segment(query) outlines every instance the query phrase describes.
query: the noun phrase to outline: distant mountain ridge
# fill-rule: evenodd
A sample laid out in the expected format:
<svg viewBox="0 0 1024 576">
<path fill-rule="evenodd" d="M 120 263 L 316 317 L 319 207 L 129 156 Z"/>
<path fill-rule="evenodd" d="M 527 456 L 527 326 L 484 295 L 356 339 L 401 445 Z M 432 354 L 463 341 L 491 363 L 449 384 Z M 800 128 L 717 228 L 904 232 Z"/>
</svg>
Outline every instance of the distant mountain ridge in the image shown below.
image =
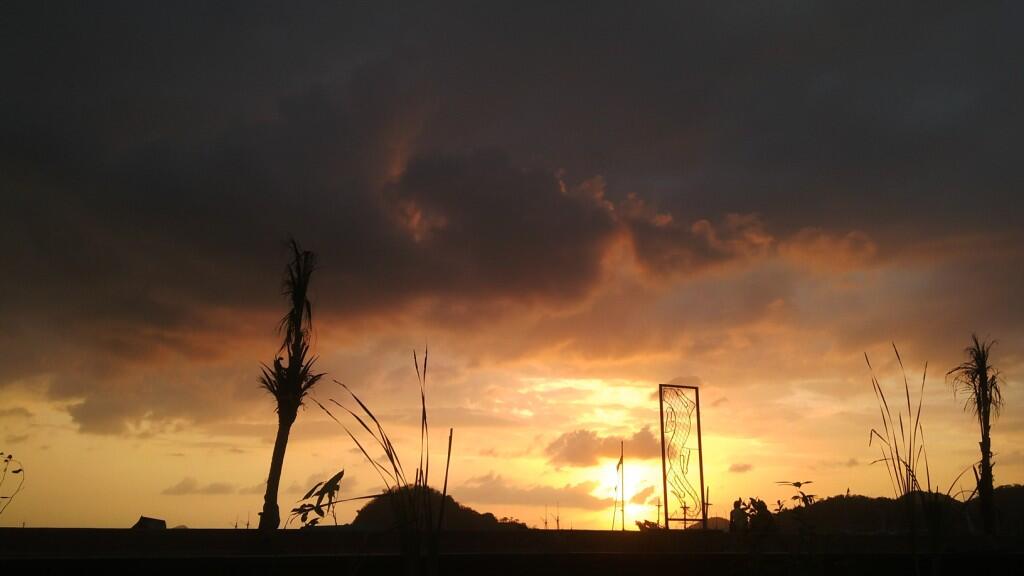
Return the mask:
<svg viewBox="0 0 1024 576">
<path fill-rule="evenodd" d="M 975 533 L 980 530 L 979 502 L 975 499 L 965 503 L 940 493 L 918 492 L 899 499 L 881 497 L 875 498 L 857 495 L 841 495 L 819 500 L 805 508 L 788 508 L 773 516 L 773 529 L 785 533 L 794 533 L 804 529 L 824 533 L 870 533 L 901 532 L 909 529 L 909 511 L 908 498 L 913 498 L 916 527 L 921 530 L 934 529 L 949 535 Z M 995 507 L 997 511 L 997 530 L 1002 533 L 1017 534 L 1024 530 L 1024 485 L 1004 485 L 995 489 Z M 720 522 L 714 529 L 722 527 Z"/>
<path fill-rule="evenodd" d="M 807 529 L 821 533 L 867 534 L 906 531 L 908 527 L 908 505 L 905 499 L 875 498 L 857 495 L 840 495 L 820 500 L 805 508 L 788 508 L 772 516 L 772 529 L 782 533 L 796 533 Z M 949 535 L 976 533 L 980 529 L 977 500 L 962 502 L 942 494 L 915 492 L 915 520 L 919 529 L 933 528 Z M 516 519 L 496 517 L 488 512 L 480 512 L 458 503 L 449 495 L 444 498 L 445 514 L 443 530 L 459 531 L 526 530 L 527 526 Z M 1005 485 L 994 489 L 997 514 L 997 528 L 1004 534 L 1024 534 L 1024 485 Z M 393 494 L 384 494 L 371 499 L 358 513 L 348 528 L 366 531 L 386 531 L 395 528 L 395 518 L 391 508 Z M 441 493 L 430 487 L 433 518 L 436 523 L 441 506 Z M 710 530 L 728 531 L 728 518 L 710 517 L 708 524 Z M 701 525 L 695 524 L 689 529 L 699 529 Z"/>
</svg>

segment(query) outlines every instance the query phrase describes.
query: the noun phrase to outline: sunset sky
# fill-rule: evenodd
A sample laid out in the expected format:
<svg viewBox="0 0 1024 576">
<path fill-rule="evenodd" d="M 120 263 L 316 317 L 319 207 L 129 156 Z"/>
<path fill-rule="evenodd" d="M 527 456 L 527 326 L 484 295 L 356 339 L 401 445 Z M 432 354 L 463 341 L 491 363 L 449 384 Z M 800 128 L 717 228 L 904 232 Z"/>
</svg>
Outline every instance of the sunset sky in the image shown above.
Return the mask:
<svg viewBox="0 0 1024 576">
<path fill-rule="evenodd" d="M 272 397 L 258 387 L 260 364 L 274 359 L 289 234 L 320 257 L 311 292 L 318 368 L 329 374 L 314 393 L 317 400 L 345 399 L 334 378 L 350 386 L 375 410 L 409 462 L 417 460 L 419 399 L 412 353 L 429 345 L 428 403 L 436 485 L 449 426 L 455 429 L 449 491 L 460 503 L 539 526 L 558 507 L 563 527 L 608 528 L 620 439 L 625 441 L 627 520 L 655 519 L 661 481 L 657 384 L 699 385 L 711 515 L 724 516 L 735 497 L 788 498 L 778 480 L 813 480 L 812 494 L 893 495 L 868 430 L 881 424 L 864 353 L 892 396 L 904 391 L 892 344 L 897 344 L 915 392 L 928 362 L 923 417 L 932 480 L 944 491 L 978 456 L 978 426 L 945 379 L 974 333 L 992 339 L 1007 405 L 993 427 L 996 485 L 1024 482 L 1024 240 L 1022 199 L 1024 4 L 960 3 L 925 9 L 858 2 L 844 7 L 815 2 L 670 2 L 667 6 L 455 3 L 417 7 L 389 3 L 134 2 L 14 2 L 0 8 L 0 351 L 0 450 L 15 454 L 27 470 L 24 490 L 0 519 L 0 525 L 128 527 L 142 514 L 197 528 L 257 523 L 277 423 Z M 343 496 L 371 495 L 381 483 L 339 426 L 308 401 L 293 430 L 282 479 L 281 506 L 284 511 L 313 483 L 344 467 Z"/>
</svg>

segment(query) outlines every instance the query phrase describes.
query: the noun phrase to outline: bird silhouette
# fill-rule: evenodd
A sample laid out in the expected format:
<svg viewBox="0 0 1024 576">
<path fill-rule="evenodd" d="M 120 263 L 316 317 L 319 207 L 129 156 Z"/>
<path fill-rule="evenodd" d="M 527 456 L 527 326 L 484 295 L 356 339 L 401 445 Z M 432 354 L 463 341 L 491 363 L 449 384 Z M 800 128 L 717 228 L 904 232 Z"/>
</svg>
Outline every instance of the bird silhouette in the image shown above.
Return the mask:
<svg viewBox="0 0 1024 576">
<path fill-rule="evenodd" d="M 794 482 L 786 481 L 777 481 L 777 485 L 787 485 L 795 487 L 796 489 L 800 489 L 803 486 L 812 483 L 812 481 L 804 481 L 802 482 L 798 481 Z"/>
</svg>

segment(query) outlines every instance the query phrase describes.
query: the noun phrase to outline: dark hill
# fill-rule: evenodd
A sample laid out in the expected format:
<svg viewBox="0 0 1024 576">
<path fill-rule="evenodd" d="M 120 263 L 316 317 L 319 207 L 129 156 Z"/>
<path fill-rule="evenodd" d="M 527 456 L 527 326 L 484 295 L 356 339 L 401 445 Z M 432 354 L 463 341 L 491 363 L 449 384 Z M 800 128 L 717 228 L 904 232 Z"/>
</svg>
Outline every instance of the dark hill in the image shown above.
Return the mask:
<svg viewBox="0 0 1024 576">
<path fill-rule="evenodd" d="M 772 517 L 772 529 L 777 532 L 794 534 L 807 529 L 819 534 L 872 534 L 906 532 L 909 528 L 908 517 L 909 507 L 905 499 L 875 498 L 856 495 L 841 495 L 820 500 L 804 509 L 787 509 Z M 915 522 L 918 530 L 927 531 L 932 530 L 951 537 L 976 533 L 980 529 L 977 499 L 964 503 L 941 494 L 917 493 L 914 497 Z M 492 513 L 481 513 L 458 503 L 450 496 L 445 496 L 444 529 L 454 531 L 482 531 L 525 530 L 526 525 L 514 519 L 496 518 Z M 1005 536 L 1024 536 L 1024 485 L 1009 485 L 995 488 L 998 531 Z M 385 531 L 395 528 L 395 517 L 392 511 L 392 500 L 397 494 L 384 494 L 371 500 L 359 511 L 349 528 L 363 531 Z M 436 523 L 443 496 L 436 490 L 429 488 L 433 519 Z M 728 531 L 728 521 L 723 518 L 709 518 L 709 529 Z"/>
<path fill-rule="evenodd" d="M 486 531 L 526 529 L 526 525 L 514 519 L 505 518 L 499 519 L 490 513 L 481 513 L 458 503 L 449 495 L 444 497 L 444 512 L 443 529 L 454 531 Z M 368 502 L 357 514 L 350 527 L 366 531 L 385 531 L 395 528 L 396 520 L 392 505 L 396 500 L 407 498 L 410 492 L 417 489 L 407 488 L 399 492 L 394 491 L 377 496 Z M 432 488 L 428 488 L 432 517 L 436 523 L 441 510 L 442 493 Z"/>
<path fill-rule="evenodd" d="M 914 519 L 919 530 L 935 530 L 951 536 L 976 532 L 981 527 L 977 499 L 965 503 L 938 493 L 917 492 L 912 495 L 898 499 L 842 495 L 820 500 L 805 509 L 786 509 L 774 517 L 774 524 L 780 532 L 797 532 L 803 527 L 822 533 L 860 533 L 901 532 L 909 529 L 909 499 L 914 501 Z M 1006 534 L 1019 534 L 1024 520 L 1024 485 L 1008 485 L 995 488 L 995 502 L 999 532 Z"/>
</svg>

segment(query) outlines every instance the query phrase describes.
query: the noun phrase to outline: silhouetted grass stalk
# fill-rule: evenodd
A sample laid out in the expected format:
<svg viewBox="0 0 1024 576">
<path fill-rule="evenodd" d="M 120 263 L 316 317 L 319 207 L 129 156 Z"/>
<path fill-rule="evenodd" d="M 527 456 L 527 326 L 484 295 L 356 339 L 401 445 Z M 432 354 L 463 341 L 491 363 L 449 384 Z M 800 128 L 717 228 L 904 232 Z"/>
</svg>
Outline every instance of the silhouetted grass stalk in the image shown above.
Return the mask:
<svg viewBox="0 0 1024 576">
<path fill-rule="evenodd" d="M 893 347 L 903 378 L 906 407 L 906 421 L 901 408 L 897 409 L 895 418 L 882 386 L 875 375 L 867 353 L 865 359 L 870 371 L 872 384 L 879 406 L 883 427 L 882 433 L 872 427 L 869 437 L 869 446 L 877 439 L 882 457 L 871 463 L 885 463 L 897 501 L 902 500 L 906 505 L 911 549 L 916 555 L 917 535 L 916 508 L 919 501 L 927 519 L 929 532 L 935 545 L 940 530 L 942 495 L 948 497 L 953 488 L 969 467 L 962 472 L 950 483 L 950 487 L 944 494 L 938 485 L 932 484 L 921 414 L 928 364 L 924 365 L 916 407 L 911 399 L 909 382 L 901 356 L 893 342 Z M 920 483 L 923 472 L 924 484 Z"/>
<path fill-rule="evenodd" d="M 372 440 L 372 444 L 363 441 L 325 405 L 314 399 L 318 406 L 345 431 L 379 476 L 386 489 L 380 494 L 360 498 L 370 498 L 386 495 L 390 498 L 401 546 L 411 572 L 419 572 L 423 553 L 432 559 L 431 571 L 436 571 L 438 536 L 443 524 L 453 433 L 453 429 L 449 429 L 449 435 L 441 505 L 436 525 L 429 487 L 430 468 L 429 425 L 426 404 L 426 384 L 429 352 L 425 350 L 422 367 L 415 352 L 413 356 L 420 392 L 420 451 L 418 465 L 410 481 L 400 457 L 390 437 L 372 410 L 346 385 L 337 380 L 333 381 L 346 391 L 358 408 L 352 409 L 333 399 L 327 400 L 348 414 Z M 386 465 L 371 456 L 368 447 L 374 445 L 384 452 Z"/>
<path fill-rule="evenodd" d="M 903 376 L 907 411 L 907 420 L 913 424 L 908 434 L 901 409 L 894 418 L 884 391 L 875 374 L 866 352 L 865 359 L 871 373 L 872 386 L 879 404 L 884 434 L 872 427 L 869 437 L 869 446 L 878 439 L 882 457 L 871 463 L 885 462 L 894 491 L 897 498 L 903 497 L 921 489 L 919 474 L 923 457 L 926 486 L 931 489 L 930 471 L 924 441 L 924 431 L 920 420 L 923 394 L 927 371 L 927 362 L 924 368 L 916 411 L 913 408 L 909 391 L 909 383 L 903 363 L 895 344 L 892 344 Z"/>
</svg>

